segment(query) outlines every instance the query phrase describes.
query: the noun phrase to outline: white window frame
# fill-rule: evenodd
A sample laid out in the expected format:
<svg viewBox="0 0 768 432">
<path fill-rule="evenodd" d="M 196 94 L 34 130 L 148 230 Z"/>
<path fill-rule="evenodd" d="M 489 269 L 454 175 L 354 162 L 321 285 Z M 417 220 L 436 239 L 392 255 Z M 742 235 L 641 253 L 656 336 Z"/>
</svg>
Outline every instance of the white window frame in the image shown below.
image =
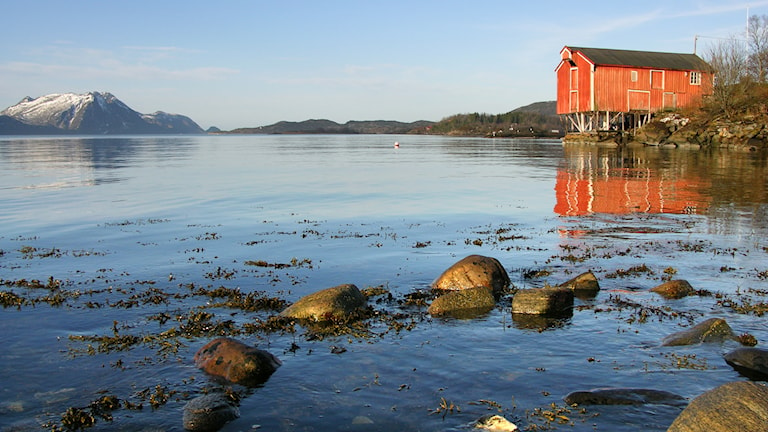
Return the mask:
<svg viewBox="0 0 768 432">
<path fill-rule="evenodd" d="M 701 85 L 701 72 L 695 71 L 691 71 L 690 73 L 689 71 L 690 79 L 690 84 L 693 85 Z"/>
<path fill-rule="evenodd" d="M 637 82 L 638 80 L 638 71 L 636 70 L 632 70 L 631 73 L 631 77 L 630 75 L 631 82 Z"/>
<path fill-rule="evenodd" d="M 666 89 L 665 88 L 665 71 L 663 70 L 651 70 L 650 73 L 650 83 L 651 89 L 662 90 Z M 660 83 L 655 83 L 653 79 L 654 75 L 655 72 L 658 75 L 659 72 L 661 76 L 660 81 Z M 655 84 L 656 86 L 653 85 Z"/>
</svg>

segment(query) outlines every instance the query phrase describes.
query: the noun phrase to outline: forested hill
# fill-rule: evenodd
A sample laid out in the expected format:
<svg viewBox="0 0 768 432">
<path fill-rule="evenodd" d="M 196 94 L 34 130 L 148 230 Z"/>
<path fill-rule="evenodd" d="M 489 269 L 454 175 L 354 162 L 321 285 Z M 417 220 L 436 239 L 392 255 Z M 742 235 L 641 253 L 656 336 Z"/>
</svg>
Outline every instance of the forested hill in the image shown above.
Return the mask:
<svg viewBox="0 0 768 432">
<path fill-rule="evenodd" d="M 494 114 L 478 113 L 453 115 L 438 122 L 418 121 L 409 123 L 393 121 L 351 121 L 341 124 L 325 119 L 315 119 L 298 122 L 282 121 L 268 126 L 240 128 L 226 132 L 216 131 L 214 133 L 246 134 L 426 134 L 464 136 L 528 137 L 533 136 L 549 137 L 562 136 L 560 120 L 556 113 L 556 101 L 538 102 L 518 108 L 505 114 Z"/>
<path fill-rule="evenodd" d="M 544 137 L 559 137 L 563 135 L 560 120 L 556 113 L 556 101 L 551 101 L 534 103 L 503 114 L 472 113 L 468 114 L 456 114 L 443 119 L 432 126 L 430 133 L 437 134 L 461 136 L 487 136 L 506 137 L 529 136 Z"/>
<path fill-rule="evenodd" d="M 427 121 L 420 121 L 408 123 L 393 121 L 352 121 L 342 124 L 323 119 L 318 120 L 314 119 L 298 122 L 282 121 L 271 125 L 252 128 L 241 128 L 226 132 L 234 134 L 402 134 L 425 129 L 434 123 Z"/>
</svg>

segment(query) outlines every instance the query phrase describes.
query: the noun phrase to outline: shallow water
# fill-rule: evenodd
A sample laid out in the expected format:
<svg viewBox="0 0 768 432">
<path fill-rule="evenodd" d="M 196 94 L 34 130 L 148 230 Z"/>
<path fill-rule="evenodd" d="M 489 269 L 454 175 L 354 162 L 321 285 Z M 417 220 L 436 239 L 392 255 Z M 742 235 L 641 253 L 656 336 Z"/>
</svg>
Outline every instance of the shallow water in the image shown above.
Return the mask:
<svg viewBox="0 0 768 432">
<path fill-rule="evenodd" d="M 511 314 L 507 297 L 489 314 L 465 320 L 429 318 L 424 309 L 373 297 L 374 309 L 405 315 L 402 331 L 374 321 L 371 338 L 340 337 L 309 341 L 301 327 L 296 334 L 248 334 L 239 337 L 277 355 L 284 364 L 262 387 L 248 391 L 240 405 L 241 417 L 222 430 L 464 430 L 479 416 L 497 410 L 520 426 L 580 431 L 666 430 L 681 408 L 660 405 L 568 408 L 561 399 L 569 392 L 597 387 L 650 387 L 691 398 L 722 383 L 742 378 L 721 359 L 737 342 L 686 347 L 659 347 L 664 336 L 712 316 L 725 318 L 736 333 L 752 333 L 762 345 L 768 338 L 764 317 L 734 312 L 721 298 L 759 305 L 768 291 L 767 159 L 761 154 L 650 148 L 616 149 L 560 145 L 559 141 L 470 139 L 424 136 L 206 136 L 198 137 L 15 138 L 0 139 L 0 290 L 33 299 L 64 292 L 61 304 L 45 301 L 0 309 L 4 350 L 0 354 L 0 430 L 39 430 L 44 423 L 56 424 L 68 407 L 85 407 L 107 393 L 144 408 L 113 410 L 111 422 L 100 418 L 92 430 L 180 430 L 184 401 L 218 385 L 192 366 L 192 354 L 212 337 L 183 338 L 177 352 L 163 352 L 157 344 L 143 343 L 123 351 L 87 353 L 87 343 L 72 336 L 155 335 L 177 325 L 190 310 L 202 310 L 238 328 L 273 314 L 210 306 L 208 297 L 191 295 L 189 286 L 260 291 L 290 301 L 317 290 L 344 283 L 386 287 L 396 300 L 427 287 L 449 265 L 471 253 L 500 259 L 517 289 L 556 284 L 590 269 L 598 276 L 602 290 L 595 298 L 577 299 L 573 315 L 559 320 L 527 320 Z M 668 277 L 687 279 L 695 288 L 718 294 L 668 301 L 646 291 Z M 247 265 L 248 260 L 302 264 L 275 269 Z M 57 289 L 20 287 L 19 281 L 36 279 L 46 286 L 50 277 Z M 549 423 L 541 410 L 559 411 L 570 423 Z M 160 390 L 171 397 L 153 409 L 149 396 Z M 334 355 L 331 347 L 347 349 Z"/>
</svg>

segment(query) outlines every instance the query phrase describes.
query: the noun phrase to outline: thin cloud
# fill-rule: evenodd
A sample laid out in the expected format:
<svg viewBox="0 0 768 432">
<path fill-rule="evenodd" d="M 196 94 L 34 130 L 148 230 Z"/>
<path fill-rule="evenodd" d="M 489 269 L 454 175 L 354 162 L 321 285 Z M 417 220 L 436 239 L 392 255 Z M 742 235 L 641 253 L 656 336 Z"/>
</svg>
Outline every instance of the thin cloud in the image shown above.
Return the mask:
<svg viewBox="0 0 768 432">
<path fill-rule="evenodd" d="M 768 1 L 756 1 L 758 2 L 753 2 L 738 4 L 710 4 L 700 5 L 698 9 L 686 9 L 679 12 L 673 13 L 665 16 L 667 19 L 701 16 L 717 15 L 730 12 L 741 11 L 747 12 L 747 10 L 756 7 L 768 6 Z"/>
<path fill-rule="evenodd" d="M 86 66 L 55 64 L 49 64 L 30 62 L 12 62 L 0 64 L 0 73 L 18 75 L 57 78 L 94 79 L 108 79 L 112 78 L 146 80 L 178 80 L 205 81 L 222 80 L 240 73 L 235 69 L 216 67 L 200 67 L 184 69 L 165 69 L 160 67 L 104 61 L 98 66 Z"/>
<path fill-rule="evenodd" d="M 166 65 L 168 59 L 175 57 L 180 53 L 195 53 L 191 50 L 170 46 L 129 46 L 117 51 L 73 46 L 69 44 L 58 43 L 51 46 L 46 46 L 31 52 L 32 60 L 0 63 L 0 72 L 20 76 L 35 76 L 44 79 L 112 79 L 116 78 L 126 80 L 174 80 L 205 81 L 224 80 L 240 73 L 238 69 L 216 66 L 203 66 L 191 67 Z"/>
</svg>

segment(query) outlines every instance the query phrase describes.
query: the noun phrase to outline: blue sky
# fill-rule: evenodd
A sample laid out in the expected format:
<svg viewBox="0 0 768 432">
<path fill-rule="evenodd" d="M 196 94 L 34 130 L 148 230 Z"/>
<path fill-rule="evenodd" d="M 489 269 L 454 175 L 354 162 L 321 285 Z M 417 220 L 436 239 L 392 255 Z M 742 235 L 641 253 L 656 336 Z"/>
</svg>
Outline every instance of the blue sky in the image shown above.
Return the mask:
<svg viewBox="0 0 768 432">
<path fill-rule="evenodd" d="M 676 0 L 633 2 L 577 1 L 425 1 L 411 0 L 365 1 L 320 0 L 240 1 L 127 1 L 29 0 L 4 3 L 0 24 L 0 110 L 12 105 L 24 97 L 67 92 L 108 91 L 143 114 L 159 110 L 188 115 L 204 128 L 214 125 L 224 129 L 266 125 L 282 120 L 298 121 L 320 117 L 343 123 L 349 120 L 438 120 L 451 114 L 472 112 L 503 113 L 523 105 L 555 98 L 555 69 L 563 45 L 692 53 L 695 35 L 699 35 L 698 52 L 704 53 L 707 45 L 731 35 L 744 34 L 747 13 L 768 16 L 768 1 Z"/>
</svg>

